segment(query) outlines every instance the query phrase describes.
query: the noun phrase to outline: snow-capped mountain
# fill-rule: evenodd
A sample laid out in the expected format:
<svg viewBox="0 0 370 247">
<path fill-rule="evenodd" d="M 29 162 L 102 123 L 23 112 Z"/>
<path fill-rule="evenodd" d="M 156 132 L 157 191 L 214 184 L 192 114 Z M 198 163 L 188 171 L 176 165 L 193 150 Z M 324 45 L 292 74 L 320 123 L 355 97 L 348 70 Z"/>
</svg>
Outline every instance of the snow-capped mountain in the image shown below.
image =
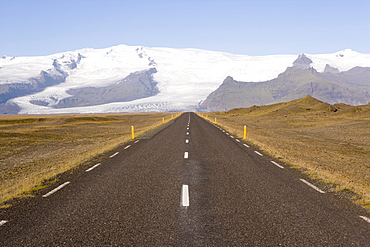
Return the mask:
<svg viewBox="0 0 370 247">
<path fill-rule="evenodd" d="M 84 49 L 45 56 L 35 57 L 9 57 L 3 56 L 0 60 L 0 103 L 5 107 L 11 107 L 21 114 L 78 113 L 135 112 L 182 111 L 192 111 L 198 109 L 199 105 L 208 95 L 219 87 L 226 77 L 230 76 L 239 81 L 256 82 L 270 80 L 276 77 L 288 67 L 292 66 L 298 55 L 249 56 L 195 49 L 151 48 L 135 46 L 120 45 L 104 49 Z M 327 65 L 342 72 L 357 66 L 370 67 L 370 54 L 363 54 L 350 50 L 344 50 L 331 54 L 314 55 L 304 54 L 313 61 L 310 66 L 322 73 Z M 106 95 L 115 95 L 111 99 Z"/>
</svg>

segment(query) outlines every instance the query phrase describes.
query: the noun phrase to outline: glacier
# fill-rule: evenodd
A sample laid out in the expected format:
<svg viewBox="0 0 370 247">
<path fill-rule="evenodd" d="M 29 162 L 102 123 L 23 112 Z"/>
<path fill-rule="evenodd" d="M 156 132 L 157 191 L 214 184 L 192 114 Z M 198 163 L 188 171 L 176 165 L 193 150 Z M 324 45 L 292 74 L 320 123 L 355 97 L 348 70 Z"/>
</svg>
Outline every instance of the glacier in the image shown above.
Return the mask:
<svg viewBox="0 0 370 247">
<path fill-rule="evenodd" d="M 292 66 L 298 55 L 281 55 L 255 56 L 241 55 L 196 49 L 181 49 L 119 45 L 113 47 L 98 49 L 87 48 L 45 56 L 31 57 L 6 57 L 0 58 L 0 84 L 19 83 L 30 83 L 29 78 L 36 77 L 42 71 L 50 71 L 56 62 L 60 65 L 60 69 L 68 75 L 63 83 L 48 87 L 42 91 L 34 94 L 11 99 L 10 102 L 19 106 L 20 110 L 19 114 L 50 114 L 73 113 L 157 112 L 174 111 L 195 111 L 199 108 L 199 104 L 212 92 L 217 89 L 226 77 L 230 76 L 239 81 L 258 82 L 274 79 L 288 67 Z M 117 83 L 131 73 L 150 69 L 155 67 L 157 71 L 153 76 L 159 91 L 157 95 L 125 102 L 117 102 L 92 106 L 61 108 L 52 107 L 60 101 L 71 96 L 67 91 L 71 89 L 90 87 L 105 87 Z M 320 72 L 324 71 L 326 63 L 342 72 L 357 66 L 370 67 L 370 54 L 363 54 L 347 49 L 335 53 L 327 54 L 304 54 L 314 62 L 310 65 Z M 47 103 L 44 105 L 34 104 L 35 100 Z"/>
</svg>

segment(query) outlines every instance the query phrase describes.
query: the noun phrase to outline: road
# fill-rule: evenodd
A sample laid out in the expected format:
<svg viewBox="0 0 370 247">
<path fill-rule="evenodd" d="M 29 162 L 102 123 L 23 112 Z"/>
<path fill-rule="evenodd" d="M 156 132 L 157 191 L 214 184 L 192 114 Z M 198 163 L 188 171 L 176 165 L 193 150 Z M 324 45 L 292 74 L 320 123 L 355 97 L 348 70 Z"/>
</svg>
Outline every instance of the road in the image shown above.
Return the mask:
<svg viewBox="0 0 370 247">
<path fill-rule="evenodd" d="M 370 246 L 370 215 L 358 206 L 330 191 L 324 185 L 311 180 L 305 175 L 247 143 L 239 140 L 193 113 L 184 113 L 165 129 L 148 139 L 139 139 L 124 145 L 97 159 L 95 163 L 61 176 L 58 182 L 39 192 L 35 197 L 21 200 L 12 207 L 0 210 L 0 246 L 169 246 L 354 246 Z"/>
</svg>

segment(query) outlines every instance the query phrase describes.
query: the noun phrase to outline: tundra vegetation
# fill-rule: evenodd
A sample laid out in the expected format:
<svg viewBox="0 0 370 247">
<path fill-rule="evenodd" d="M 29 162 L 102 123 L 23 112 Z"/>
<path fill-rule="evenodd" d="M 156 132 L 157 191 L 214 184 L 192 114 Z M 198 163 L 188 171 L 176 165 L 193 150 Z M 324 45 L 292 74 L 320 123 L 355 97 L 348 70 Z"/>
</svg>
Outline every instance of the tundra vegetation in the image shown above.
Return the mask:
<svg viewBox="0 0 370 247">
<path fill-rule="evenodd" d="M 94 157 L 131 140 L 131 126 L 135 127 L 136 136 L 160 126 L 164 117 L 166 123 L 176 114 L 172 113 L 157 113 L 155 114 L 110 114 L 88 115 L 67 115 L 25 116 L 16 115 L 12 116 L 0 115 L 0 207 L 5 207 L 10 205 L 3 202 L 15 197 L 32 196 L 33 191 L 43 187 L 48 183 L 55 182 L 55 176 L 82 164 L 86 164 Z"/>
<path fill-rule="evenodd" d="M 314 178 L 325 182 L 329 190 L 338 192 L 350 196 L 355 202 L 362 204 L 365 208 L 370 209 L 370 164 L 369 160 L 370 148 L 370 105 L 354 106 L 339 104 L 330 105 L 308 96 L 301 99 L 285 103 L 263 106 L 255 106 L 248 108 L 233 109 L 226 112 L 219 112 L 207 113 L 210 122 L 217 118 L 217 124 L 240 138 L 243 138 L 243 127 L 247 125 L 247 140 L 269 153 L 296 168 L 300 169 Z"/>
</svg>

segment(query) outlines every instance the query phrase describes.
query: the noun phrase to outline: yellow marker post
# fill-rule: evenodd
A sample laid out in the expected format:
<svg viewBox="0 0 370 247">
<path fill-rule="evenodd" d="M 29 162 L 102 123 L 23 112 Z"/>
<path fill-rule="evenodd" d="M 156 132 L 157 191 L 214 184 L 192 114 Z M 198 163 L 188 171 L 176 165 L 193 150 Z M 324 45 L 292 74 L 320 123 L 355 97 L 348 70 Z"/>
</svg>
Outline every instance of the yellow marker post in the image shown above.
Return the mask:
<svg viewBox="0 0 370 247">
<path fill-rule="evenodd" d="M 132 139 L 135 139 L 134 128 L 134 126 L 131 126 L 131 129 Z"/>
<path fill-rule="evenodd" d="M 217 118 L 214 118 L 214 123 L 217 123 Z"/>
<path fill-rule="evenodd" d="M 244 126 L 244 132 L 243 139 L 246 139 L 247 135 L 247 126 Z"/>
<path fill-rule="evenodd" d="M 166 122 L 165 121 L 164 117 L 163 119 L 162 117 L 162 123 Z"/>
</svg>

